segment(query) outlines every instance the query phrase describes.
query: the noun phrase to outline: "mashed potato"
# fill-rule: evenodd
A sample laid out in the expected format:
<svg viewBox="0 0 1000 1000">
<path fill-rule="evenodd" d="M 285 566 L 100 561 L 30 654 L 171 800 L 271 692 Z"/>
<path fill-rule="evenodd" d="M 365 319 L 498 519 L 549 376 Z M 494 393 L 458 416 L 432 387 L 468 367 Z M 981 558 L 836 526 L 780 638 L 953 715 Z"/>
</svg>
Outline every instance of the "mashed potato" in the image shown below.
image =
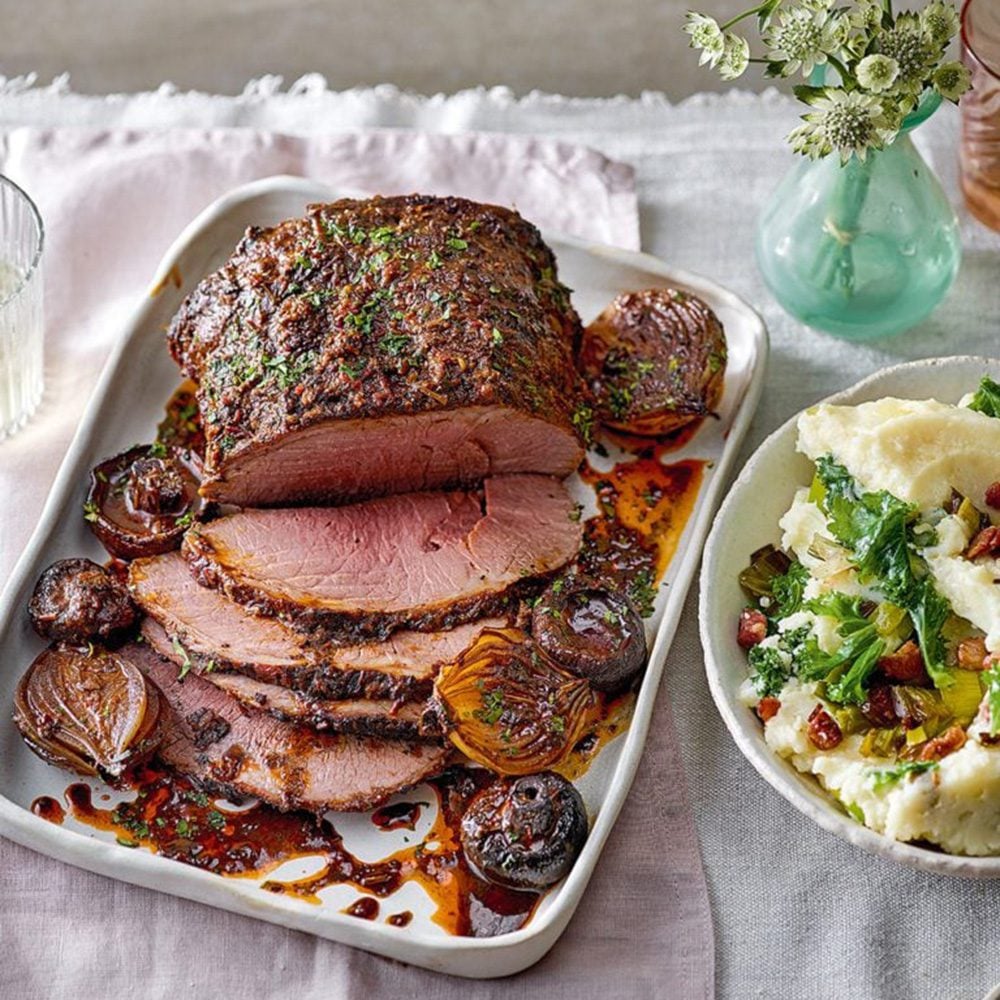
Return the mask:
<svg viewBox="0 0 1000 1000">
<path fill-rule="evenodd" d="M 1000 419 L 934 401 L 909 401 L 889 398 L 853 407 L 821 405 L 800 416 L 798 449 L 813 460 L 831 454 L 866 491 L 886 491 L 915 506 L 933 524 L 937 539 L 922 552 L 937 589 L 956 613 L 986 633 L 987 649 L 1000 653 L 1000 560 L 988 557 L 972 562 L 963 556 L 971 531 L 959 517 L 942 512 L 955 488 L 995 521 L 998 515 L 984 504 L 986 489 L 1000 478 Z M 980 715 L 967 730 L 968 742 L 924 771 L 881 783 L 877 773 L 894 762 L 861 755 L 862 734 L 847 735 L 834 749 L 819 751 L 808 738 L 808 717 L 820 701 L 816 685 L 791 678 L 779 692 L 780 710 L 765 724 L 765 742 L 802 772 L 810 773 L 856 817 L 870 827 L 898 840 L 928 840 L 955 854 L 1000 855 L 1000 747 L 984 745 L 979 736 L 988 728 Z M 810 571 L 806 597 L 832 590 L 868 596 L 846 557 L 840 559 L 831 543 L 824 513 L 801 489 L 780 523 L 783 547 Z M 812 615 L 812 629 L 824 650 L 836 646 L 836 621 Z M 749 705 L 756 702 L 757 696 L 749 682 L 741 692 Z M 782 631 L 805 622 L 797 615 L 780 624 Z"/>
</svg>

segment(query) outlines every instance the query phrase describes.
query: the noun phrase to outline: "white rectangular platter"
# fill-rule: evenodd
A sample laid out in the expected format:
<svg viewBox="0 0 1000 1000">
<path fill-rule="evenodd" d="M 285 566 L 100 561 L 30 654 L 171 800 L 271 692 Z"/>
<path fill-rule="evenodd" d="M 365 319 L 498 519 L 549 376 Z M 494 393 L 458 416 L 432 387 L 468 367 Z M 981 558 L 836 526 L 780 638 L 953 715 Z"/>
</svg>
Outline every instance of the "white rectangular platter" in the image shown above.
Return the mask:
<svg viewBox="0 0 1000 1000">
<path fill-rule="evenodd" d="M 591 245 L 549 233 L 546 237 L 557 256 L 560 278 L 574 290 L 573 302 L 587 323 L 619 292 L 660 285 L 681 287 L 705 299 L 724 322 L 730 359 L 719 419 L 708 419 L 670 461 L 696 457 L 707 462 L 696 502 L 647 624 L 651 653 L 629 729 L 606 745 L 578 784 L 592 822 L 589 840 L 569 877 L 544 897 L 531 920 L 522 929 L 494 938 L 454 937 L 433 922 L 431 901 L 416 884 L 404 884 L 382 911 L 410 909 L 415 919 L 405 928 L 355 918 L 341 912 L 359 893 L 344 885 L 323 890 L 320 905 L 262 890 L 262 879 L 222 877 L 148 852 L 119 846 L 112 836 L 67 819 L 59 826 L 31 814 L 30 803 L 43 794 L 61 800 L 72 777 L 44 764 L 25 747 L 10 719 L 16 680 L 43 646 L 30 629 L 24 608 L 38 574 L 55 559 L 76 556 L 107 558 L 80 516 L 90 469 L 98 460 L 153 437 L 164 406 L 181 377 L 166 348 L 164 329 L 181 302 L 202 277 L 222 264 L 249 225 L 267 226 L 303 213 L 307 203 L 332 200 L 338 195 L 317 183 L 280 176 L 242 187 L 209 206 L 182 234 L 166 254 L 147 294 L 123 331 L 60 470 L 33 537 L 0 598 L 0 833 L 21 844 L 91 871 L 311 933 L 430 969 L 471 977 L 506 976 L 534 964 L 553 945 L 574 912 L 623 803 L 639 763 L 665 661 L 714 510 L 760 396 L 767 351 L 767 333 L 758 315 L 736 296 L 704 278 L 676 271 L 651 256 Z M 334 822 L 348 849 L 366 861 L 397 851 L 401 834 L 377 831 L 364 815 L 335 815 Z M 308 858 L 267 874 L 270 880 L 300 877 L 308 873 Z M 589 514 L 594 508 L 592 489 L 577 480 L 572 487 Z M 420 787 L 399 799 L 434 799 Z M 590 457 L 599 468 L 622 456 Z M 94 781 L 95 795 L 109 791 Z"/>
</svg>

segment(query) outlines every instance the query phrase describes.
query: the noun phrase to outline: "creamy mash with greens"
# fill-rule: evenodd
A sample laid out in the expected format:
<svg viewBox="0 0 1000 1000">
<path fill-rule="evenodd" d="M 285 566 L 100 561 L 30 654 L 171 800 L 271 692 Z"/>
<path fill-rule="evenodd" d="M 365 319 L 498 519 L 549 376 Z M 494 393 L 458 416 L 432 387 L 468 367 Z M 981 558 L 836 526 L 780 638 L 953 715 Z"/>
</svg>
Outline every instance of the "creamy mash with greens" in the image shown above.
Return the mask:
<svg viewBox="0 0 1000 1000">
<path fill-rule="evenodd" d="M 813 484 L 800 490 L 780 522 L 781 547 L 768 546 L 755 554 L 739 580 L 750 601 L 739 620 L 739 642 L 747 651 L 750 672 L 741 694 L 762 719 L 767 744 L 801 771 L 813 774 L 855 820 L 900 841 L 927 841 L 955 854 L 1000 855 L 1000 385 L 987 379 L 958 405 L 888 398 L 855 406 L 820 405 L 803 413 L 798 422 L 798 449 L 815 464 Z"/>
</svg>

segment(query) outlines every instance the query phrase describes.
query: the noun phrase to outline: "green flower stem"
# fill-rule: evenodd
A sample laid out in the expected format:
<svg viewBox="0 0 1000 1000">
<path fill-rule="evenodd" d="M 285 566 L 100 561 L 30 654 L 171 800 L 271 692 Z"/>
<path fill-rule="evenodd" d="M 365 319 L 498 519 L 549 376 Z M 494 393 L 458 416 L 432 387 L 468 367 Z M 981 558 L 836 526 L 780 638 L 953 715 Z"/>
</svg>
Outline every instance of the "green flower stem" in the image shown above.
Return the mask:
<svg viewBox="0 0 1000 1000">
<path fill-rule="evenodd" d="M 754 7 L 747 10 L 731 19 L 720 26 L 720 30 L 725 31 L 734 25 L 748 17 L 758 14 L 767 5 L 766 1 L 759 4 Z"/>
<path fill-rule="evenodd" d="M 828 53 L 827 58 L 828 62 L 838 73 L 841 79 L 841 83 L 847 91 L 855 89 L 855 81 L 844 64 L 834 56 Z"/>
<path fill-rule="evenodd" d="M 871 163 L 852 159 L 842 166 L 830 203 L 824 226 L 827 237 L 824 241 L 814 266 L 814 273 L 821 287 L 830 290 L 838 285 L 846 298 L 852 298 L 855 287 L 855 276 L 853 256 L 853 243 L 859 233 L 858 227 L 868 194 L 871 181 Z M 877 151 L 870 156 L 877 156 Z"/>
</svg>

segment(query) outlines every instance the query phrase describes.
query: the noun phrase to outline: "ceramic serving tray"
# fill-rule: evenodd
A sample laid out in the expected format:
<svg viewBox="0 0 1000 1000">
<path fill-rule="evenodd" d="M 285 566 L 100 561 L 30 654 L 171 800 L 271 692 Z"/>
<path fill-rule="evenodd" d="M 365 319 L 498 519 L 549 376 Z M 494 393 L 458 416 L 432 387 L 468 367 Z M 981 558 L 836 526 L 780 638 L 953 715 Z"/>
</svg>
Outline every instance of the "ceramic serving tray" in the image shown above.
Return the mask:
<svg viewBox="0 0 1000 1000">
<path fill-rule="evenodd" d="M 766 746 L 760 721 L 739 699 L 739 687 L 747 675 L 747 658 L 736 642 L 736 621 L 746 602 L 736 576 L 757 548 L 780 540 L 778 521 L 789 507 L 796 489 L 811 482 L 813 464 L 796 451 L 797 415 L 772 434 L 752 456 L 726 497 L 707 543 L 701 577 L 700 625 L 709 684 L 717 706 L 738 747 L 760 774 L 795 807 L 827 830 L 868 851 L 930 872 L 984 878 L 1000 878 L 1000 858 L 960 857 L 890 839 L 849 818 L 812 776 L 801 773 Z M 967 392 L 975 390 L 984 374 L 1000 380 L 1000 360 L 972 357 L 928 359 L 884 369 L 824 402 L 851 405 L 888 397 L 957 403 Z"/>
<path fill-rule="evenodd" d="M 70 816 L 59 826 L 32 814 L 31 801 L 44 794 L 62 800 L 72 776 L 44 764 L 23 745 L 10 719 L 13 691 L 20 675 L 41 648 L 23 610 L 38 574 L 53 560 L 76 555 L 107 558 L 80 516 L 90 469 L 98 460 L 153 437 L 166 401 L 181 379 L 166 349 L 164 329 L 183 299 L 204 275 L 221 265 L 249 225 L 267 226 L 303 213 L 307 203 L 334 199 L 334 191 L 302 179 L 277 177 L 242 187 L 209 206 L 181 235 L 167 253 L 113 352 L 59 473 L 34 534 L 0 600 L 0 834 L 53 857 L 105 875 L 311 933 L 431 969 L 472 977 L 508 975 L 533 964 L 553 945 L 574 912 L 624 800 L 638 766 L 666 656 L 718 497 L 758 401 L 767 353 L 767 332 L 756 313 L 730 292 L 701 277 L 678 272 L 650 256 L 593 245 L 551 234 L 546 237 L 557 255 L 561 279 L 574 289 L 574 303 L 586 323 L 620 291 L 661 285 L 682 287 L 704 298 L 722 319 L 728 339 L 729 357 L 724 396 L 717 419 L 707 419 L 692 438 L 665 461 L 699 458 L 706 463 L 696 502 L 647 623 L 651 654 L 629 728 L 604 747 L 578 784 L 592 822 L 588 841 L 569 877 L 543 898 L 529 923 L 518 931 L 491 938 L 453 937 L 432 921 L 432 902 L 415 883 L 405 883 L 382 907 L 383 914 L 407 908 L 415 918 L 404 928 L 341 913 L 360 894 L 356 888 L 336 885 L 322 891 L 319 904 L 265 891 L 257 878 L 226 878 L 138 849 L 119 846 L 113 836 L 76 823 Z M 400 849 L 402 833 L 377 830 L 364 813 L 332 816 L 348 850 L 363 860 L 379 860 Z M 319 867 L 307 858 L 289 862 L 266 877 L 272 881 L 302 877 Z M 571 486 L 589 514 L 595 508 L 592 489 L 577 479 Z M 590 456 L 595 467 L 606 468 L 624 456 L 613 449 L 609 457 Z M 425 789 L 417 788 L 398 800 L 434 800 Z M 429 814 L 414 833 L 421 837 L 434 817 Z M 110 791 L 94 781 L 95 798 Z"/>
</svg>

